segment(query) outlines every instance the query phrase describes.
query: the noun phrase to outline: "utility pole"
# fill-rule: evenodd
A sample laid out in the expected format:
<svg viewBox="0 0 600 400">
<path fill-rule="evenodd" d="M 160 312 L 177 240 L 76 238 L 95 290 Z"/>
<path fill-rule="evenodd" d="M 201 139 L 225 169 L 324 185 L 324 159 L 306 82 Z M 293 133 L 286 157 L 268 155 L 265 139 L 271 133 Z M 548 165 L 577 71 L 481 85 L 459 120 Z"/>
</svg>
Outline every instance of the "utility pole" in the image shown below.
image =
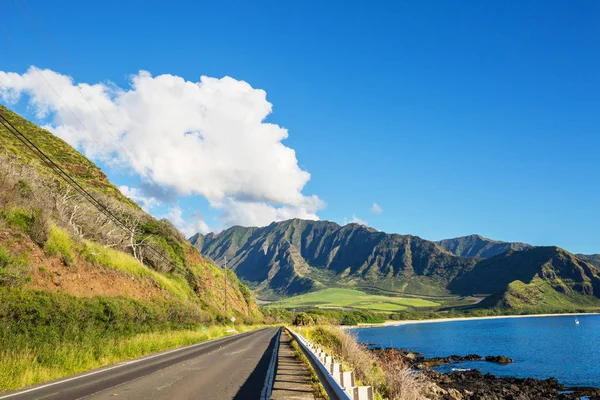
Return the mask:
<svg viewBox="0 0 600 400">
<path fill-rule="evenodd" d="M 224 274 L 224 291 L 225 299 L 224 303 L 225 307 L 225 312 L 227 312 L 227 259 L 225 255 Z"/>
</svg>

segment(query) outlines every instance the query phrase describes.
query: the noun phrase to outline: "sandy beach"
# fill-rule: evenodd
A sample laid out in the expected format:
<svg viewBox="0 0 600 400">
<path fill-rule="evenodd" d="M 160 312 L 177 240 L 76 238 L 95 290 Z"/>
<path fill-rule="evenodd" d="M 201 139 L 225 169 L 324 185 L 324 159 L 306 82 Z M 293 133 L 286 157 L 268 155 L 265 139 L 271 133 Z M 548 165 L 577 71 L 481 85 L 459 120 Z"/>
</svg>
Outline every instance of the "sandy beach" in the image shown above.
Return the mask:
<svg viewBox="0 0 600 400">
<path fill-rule="evenodd" d="M 366 328 L 375 327 L 396 326 L 412 324 L 437 323 L 456 321 L 469 321 L 474 320 L 497 319 L 522 318 L 541 317 L 574 316 L 572 317 L 583 315 L 599 315 L 600 313 L 560 313 L 556 314 L 542 314 L 520 315 L 493 316 L 477 317 L 467 317 L 445 318 L 421 320 L 388 321 L 378 324 L 361 324 L 353 326 L 346 326 L 343 328 Z"/>
</svg>

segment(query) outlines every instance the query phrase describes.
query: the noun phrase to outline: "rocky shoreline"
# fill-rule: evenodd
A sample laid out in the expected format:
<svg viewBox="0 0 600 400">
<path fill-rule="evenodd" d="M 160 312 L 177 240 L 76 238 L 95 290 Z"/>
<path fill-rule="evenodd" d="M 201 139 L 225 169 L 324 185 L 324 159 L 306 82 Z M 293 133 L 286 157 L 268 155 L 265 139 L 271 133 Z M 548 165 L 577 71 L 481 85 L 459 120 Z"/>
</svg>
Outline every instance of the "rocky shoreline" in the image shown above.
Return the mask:
<svg viewBox="0 0 600 400">
<path fill-rule="evenodd" d="M 430 368 L 443 364 L 450 364 L 462 361 L 484 361 L 505 364 L 513 362 L 513 360 L 503 355 L 485 357 L 475 354 L 463 356 L 453 355 L 446 357 L 425 358 L 420 354 L 403 350 L 384 348 L 374 348 L 370 350 L 381 360 L 400 359 L 405 364 L 422 373 L 428 380 L 429 384 L 424 395 L 431 399 L 450 400 L 544 400 L 548 399 L 573 400 L 585 398 L 591 400 L 600 400 L 600 388 L 582 387 L 566 387 L 553 378 L 543 380 L 531 378 L 498 377 L 491 374 L 483 374 L 477 370 L 458 370 L 446 373 L 440 373 Z"/>
</svg>

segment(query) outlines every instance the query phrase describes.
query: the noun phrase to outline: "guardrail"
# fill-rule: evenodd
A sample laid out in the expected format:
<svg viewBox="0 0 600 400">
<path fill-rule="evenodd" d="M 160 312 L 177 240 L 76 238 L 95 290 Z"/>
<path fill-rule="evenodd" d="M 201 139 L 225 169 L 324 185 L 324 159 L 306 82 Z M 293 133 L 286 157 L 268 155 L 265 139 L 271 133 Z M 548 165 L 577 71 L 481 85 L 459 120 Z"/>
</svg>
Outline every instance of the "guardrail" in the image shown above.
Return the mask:
<svg viewBox="0 0 600 400">
<path fill-rule="evenodd" d="M 299 344 L 301 349 L 312 365 L 330 398 L 340 400 L 373 400 L 373 390 L 371 386 L 355 386 L 354 372 L 350 371 L 343 371 L 341 363 L 336 363 L 332 356 L 328 354 L 323 350 L 309 341 L 300 334 L 295 332 L 291 328 L 286 328 L 289 332 Z"/>
</svg>

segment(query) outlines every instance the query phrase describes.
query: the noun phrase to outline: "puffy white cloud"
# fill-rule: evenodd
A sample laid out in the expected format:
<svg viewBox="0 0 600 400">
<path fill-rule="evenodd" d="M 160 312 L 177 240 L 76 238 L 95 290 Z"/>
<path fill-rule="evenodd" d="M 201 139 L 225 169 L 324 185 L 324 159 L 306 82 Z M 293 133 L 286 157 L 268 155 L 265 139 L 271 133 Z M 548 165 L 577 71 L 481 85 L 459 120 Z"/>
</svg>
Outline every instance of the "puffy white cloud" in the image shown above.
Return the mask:
<svg viewBox="0 0 600 400">
<path fill-rule="evenodd" d="M 188 238 L 198 232 L 205 234 L 212 232 L 210 228 L 204 221 L 200 213 L 196 213 L 192 214 L 191 218 L 184 219 L 182 209 L 177 205 L 170 208 L 167 214 L 163 216 L 171 221 L 175 227 L 179 230 Z"/>
<path fill-rule="evenodd" d="M 354 223 L 366 226 L 368 226 L 368 222 L 359 218 L 354 214 L 353 214 L 351 219 L 345 218 L 344 219 L 343 225 L 349 224 L 350 223 Z"/>
<path fill-rule="evenodd" d="M 223 222 L 226 226 L 238 224 L 245 226 L 263 226 L 275 221 L 280 221 L 294 218 L 298 218 L 312 220 L 318 220 L 317 211 L 324 207 L 324 203 L 315 195 L 310 197 L 306 197 L 302 203 L 298 205 L 286 205 L 277 207 L 263 202 L 241 201 L 230 199 L 218 204 L 214 204 L 213 206 L 223 211 Z"/>
<path fill-rule="evenodd" d="M 153 208 L 161 204 L 160 201 L 153 197 L 149 197 L 143 194 L 141 190 L 136 188 L 131 188 L 127 186 L 123 185 L 118 187 L 121 193 L 135 202 L 145 211 L 148 212 Z"/>
<path fill-rule="evenodd" d="M 370 210 L 371 213 L 379 215 L 383 213 L 383 208 L 375 202 L 374 202 Z"/>
<path fill-rule="evenodd" d="M 281 143 L 288 135 L 287 130 L 275 124 L 263 122 L 272 110 L 265 91 L 253 88 L 246 82 L 227 77 L 219 79 L 203 76 L 197 82 L 166 74 L 154 77 L 144 70 L 131 77 L 130 87 L 124 89 L 109 83 L 74 83 L 72 78 L 50 70 L 42 70 L 32 67 L 24 74 L 0 72 L 0 96 L 7 102 L 15 102 L 24 94 L 28 95 L 29 103 L 39 119 L 49 118 L 47 129 L 81 150 L 90 158 L 129 167 L 150 187 L 158 187 L 178 195 L 199 195 L 205 197 L 211 205 L 223 211 L 223 223 L 250 223 L 263 225 L 275 220 L 296 217 L 317 219 L 316 211 L 324 205 L 316 196 L 306 196 L 301 192 L 311 175 L 299 167 L 294 150 Z M 131 194 L 148 197 L 146 191 Z M 152 200 L 147 201 L 144 206 L 152 207 Z"/>
</svg>

